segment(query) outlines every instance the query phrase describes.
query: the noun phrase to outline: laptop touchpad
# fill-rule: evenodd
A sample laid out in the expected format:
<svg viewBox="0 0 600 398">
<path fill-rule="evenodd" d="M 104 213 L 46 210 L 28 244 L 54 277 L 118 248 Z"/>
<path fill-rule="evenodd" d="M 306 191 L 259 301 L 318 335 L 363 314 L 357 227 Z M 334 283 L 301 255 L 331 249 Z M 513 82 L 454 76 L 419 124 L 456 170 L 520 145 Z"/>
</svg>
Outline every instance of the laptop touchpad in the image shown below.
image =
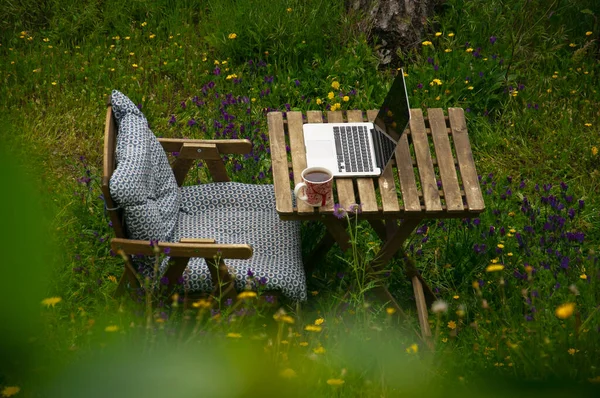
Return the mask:
<svg viewBox="0 0 600 398">
<path fill-rule="evenodd" d="M 312 140 L 306 143 L 306 150 L 308 155 L 312 158 L 326 158 L 331 159 L 335 157 L 333 142 L 329 140 Z"/>
</svg>

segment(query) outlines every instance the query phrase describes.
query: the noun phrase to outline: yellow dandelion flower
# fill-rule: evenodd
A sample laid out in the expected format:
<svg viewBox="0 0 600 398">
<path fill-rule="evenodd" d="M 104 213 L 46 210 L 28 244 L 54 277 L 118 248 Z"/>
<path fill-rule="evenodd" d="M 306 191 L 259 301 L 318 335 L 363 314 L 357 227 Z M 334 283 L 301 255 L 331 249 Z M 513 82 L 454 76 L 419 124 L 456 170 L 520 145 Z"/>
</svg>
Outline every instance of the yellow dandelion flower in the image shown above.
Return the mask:
<svg viewBox="0 0 600 398">
<path fill-rule="evenodd" d="M 10 397 L 15 395 L 19 393 L 21 389 L 17 386 L 7 386 L 2 390 L 1 395 L 3 397 Z"/>
<path fill-rule="evenodd" d="M 220 65 L 220 61 L 216 60 L 214 61 L 214 65 Z"/>
<path fill-rule="evenodd" d="M 587 36 L 589 36 L 593 34 L 593 32 L 592 31 L 588 31 L 584 34 Z"/>
<path fill-rule="evenodd" d="M 129 55 L 129 56 L 133 56 L 136 54 L 134 52 L 130 52 Z"/>
<path fill-rule="evenodd" d="M 62 299 L 61 297 L 51 297 L 49 298 L 43 299 L 41 303 L 46 306 L 48 307 L 53 306 L 51 307 L 55 307 L 55 305 L 62 301 Z"/>
<path fill-rule="evenodd" d="M 48 38 L 43 38 L 44 43 L 45 42 L 49 42 L 51 40 Z"/>
<path fill-rule="evenodd" d="M 451 32 L 446 36 L 450 37 L 454 37 L 456 35 L 452 32 Z"/>
<path fill-rule="evenodd" d="M 513 255 L 513 253 L 512 252 L 508 252 L 507 255 L 507 256 L 512 257 Z"/>
<path fill-rule="evenodd" d="M 314 325 L 318 325 L 317 326 L 321 325 L 326 321 L 323 318 L 319 318 L 315 320 Z"/>
<path fill-rule="evenodd" d="M 285 10 L 289 13 L 290 13 L 294 10 L 292 8 L 288 8 Z"/>
<path fill-rule="evenodd" d="M 572 48 L 578 46 L 574 43 L 570 43 L 569 46 L 572 47 Z"/>
<path fill-rule="evenodd" d="M 114 275 L 110 275 L 106 278 L 108 278 L 108 280 L 114 283 L 117 283 L 117 279 Z"/>
<path fill-rule="evenodd" d="M 135 68 L 133 69 L 138 68 L 138 65 L 134 63 L 133 65 L 132 63 L 132 67 Z"/>
<path fill-rule="evenodd" d="M 442 36 L 442 32 L 436 32 L 435 34 L 435 38 L 436 37 Z"/>
<path fill-rule="evenodd" d="M 276 314 L 272 317 L 277 321 L 279 321 L 281 322 L 290 324 L 294 324 L 295 322 L 294 318 L 288 315 L 284 314 Z"/>
<path fill-rule="evenodd" d="M 586 280 L 587 279 L 587 275 L 584 273 L 580 275 L 580 279 Z"/>
<path fill-rule="evenodd" d="M 500 243 L 501 244 L 497 244 L 497 247 L 501 249 L 503 249 L 505 246 L 504 245 Z"/>
<path fill-rule="evenodd" d="M 322 329 L 322 327 L 318 325 L 309 325 L 305 326 L 304 330 L 312 332 L 320 332 Z"/>
<path fill-rule="evenodd" d="M 300 342 L 299 345 L 303 347 L 305 347 L 309 345 L 309 343 L 307 342 Z"/>
<path fill-rule="evenodd" d="M 452 321 L 449 321 L 447 325 L 449 329 L 453 330 L 457 328 L 455 327 L 457 326 L 455 321 L 451 320 Z"/>
<path fill-rule="evenodd" d="M 442 342 L 445 343 L 448 341 L 448 338 L 444 337 L 443 339 L 442 337 Z"/>
<path fill-rule="evenodd" d="M 257 297 L 257 293 L 253 291 L 244 291 L 239 294 L 238 294 L 237 298 L 241 300 L 250 298 L 254 298 Z"/>
<path fill-rule="evenodd" d="M 212 304 L 211 303 L 209 300 L 203 299 L 199 299 L 201 300 L 192 303 L 192 306 L 195 308 L 204 308 L 202 309 L 210 308 Z"/>
<path fill-rule="evenodd" d="M 447 53 L 452 52 L 452 49 L 448 48 L 447 47 L 444 51 Z"/>
<path fill-rule="evenodd" d="M 486 272 L 494 272 L 501 271 L 504 269 L 504 265 L 500 264 L 491 264 L 486 267 Z"/>
<path fill-rule="evenodd" d="M 332 107 L 332 111 L 335 110 L 341 109 L 341 104 L 339 103 L 335 103 Z"/>
<path fill-rule="evenodd" d="M 475 88 L 472 86 L 467 87 L 468 90 L 472 90 Z"/>
<path fill-rule="evenodd" d="M 571 348 L 567 350 L 570 355 L 574 355 L 575 353 L 579 351 L 580 350 L 573 349 L 575 348 Z"/>
<path fill-rule="evenodd" d="M 338 90 L 340 87 L 340 83 L 338 81 L 334 81 L 331 83 L 331 87 L 335 90 Z"/>
<path fill-rule="evenodd" d="M 296 372 L 292 369 L 290 368 L 286 368 L 279 373 L 280 377 L 286 378 L 289 379 L 296 377 L 298 377 L 297 376 Z"/>
<path fill-rule="evenodd" d="M 343 99 L 344 102 L 348 102 L 350 98 L 348 97 L 350 96 L 344 96 Z"/>
<path fill-rule="evenodd" d="M 335 95 L 333 92 L 329 92 L 327 96 L 329 100 L 330 98 L 330 100 L 332 99 L 336 96 Z"/>
<path fill-rule="evenodd" d="M 227 80 L 229 80 L 234 79 L 238 77 L 237 74 L 231 74 L 227 76 L 226 79 Z"/>
<path fill-rule="evenodd" d="M 322 100 L 319 98 L 316 99 L 316 104 L 319 105 L 321 105 L 322 104 Z"/>
<path fill-rule="evenodd" d="M 243 336 L 239 333 L 235 333 L 231 332 L 227 334 L 227 337 L 232 338 L 240 338 Z"/>
<path fill-rule="evenodd" d="M 597 156 L 599 151 L 597 147 L 595 146 L 594 146 L 591 148 L 592 156 Z"/>
<path fill-rule="evenodd" d="M 317 354 L 323 354 L 327 351 L 326 350 L 323 346 L 320 346 L 314 349 L 313 350 L 314 353 Z"/>
<path fill-rule="evenodd" d="M 346 382 L 342 379 L 328 379 L 327 382 L 328 385 L 335 386 L 339 386 L 344 384 Z"/>
<path fill-rule="evenodd" d="M 455 295 L 454 294 L 453 299 L 457 300 L 461 297 L 459 295 Z"/>
<path fill-rule="evenodd" d="M 386 309 L 386 313 L 389 315 L 393 315 L 396 311 L 396 309 L 392 307 L 387 307 Z"/>
<path fill-rule="evenodd" d="M 441 98 L 442 97 L 438 95 L 435 99 L 437 101 L 439 101 Z"/>
<path fill-rule="evenodd" d="M 566 303 L 561 305 L 556 308 L 555 313 L 556 317 L 560 318 L 561 319 L 566 319 L 572 316 L 573 313 L 575 308 L 575 303 L 570 302 L 572 303 Z"/>
<path fill-rule="evenodd" d="M 150 39 L 154 39 L 156 36 L 156 34 L 150 34 L 149 37 Z"/>
<path fill-rule="evenodd" d="M 235 33 L 230 33 L 228 36 L 228 38 L 232 40 L 237 38 L 237 34 Z"/>
<path fill-rule="evenodd" d="M 56 86 L 57 84 L 58 83 L 54 81 L 50 83 L 52 84 L 50 85 Z"/>
<path fill-rule="evenodd" d="M 411 353 L 417 353 L 418 351 L 418 346 L 417 344 L 413 344 L 406 348 L 406 352 L 410 354 Z"/>
<path fill-rule="evenodd" d="M 432 46 L 432 42 L 430 41 L 425 41 L 421 43 L 423 44 L 421 45 L 426 46 Z"/>
<path fill-rule="evenodd" d="M 123 39 L 127 40 L 130 40 L 130 37 L 128 36 Z"/>
<path fill-rule="evenodd" d="M 469 53 L 472 52 L 473 52 L 473 48 L 470 48 L 470 47 L 465 50 L 465 51 Z"/>
<path fill-rule="evenodd" d="M 592 125 L 592 123 L 585 123 L 584 125 L 587 127 L 591 127 Z"/>
<path fill-rule="evenodd" d="M 110 325 L 105 328 L 106 333 L 107 332 L 115 332 L 119 330 L 119 327 L 116 325 Z"/>
</svg>

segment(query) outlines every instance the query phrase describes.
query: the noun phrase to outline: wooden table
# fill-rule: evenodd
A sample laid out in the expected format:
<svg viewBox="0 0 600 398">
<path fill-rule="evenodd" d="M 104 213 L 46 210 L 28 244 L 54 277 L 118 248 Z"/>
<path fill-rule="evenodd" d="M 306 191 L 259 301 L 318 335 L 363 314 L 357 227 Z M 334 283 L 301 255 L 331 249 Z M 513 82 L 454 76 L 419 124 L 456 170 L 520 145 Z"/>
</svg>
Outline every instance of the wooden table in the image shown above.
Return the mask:
<svg viewBox="0 0 600 398">
<path fill-rule="evenodd" d="M 359 202 L 362 206 L 361 219 L 367 219 L 384 243 L 369 267 L 371 272 L 380 272 L 398 252 L 403 253 L 402 245 L 422 220 L 430 218 L 467 218 L 476 216 L 484 210 L 484 203 L 473 158 L 463 110 L 459 108 L 449 108 L 447 117 L 441 108 L 429 109 L 425 118 L 421 109 L 412 109 L 409 127 L 402 136 L 395 152 L 395 160 L 378 178 L 334 178 L 334 202 L 346 207 Z M 305 148 L 303 138 L 303 123 L 374 121 L 377 114 L 375 110 L 364 113 L 360 110 L 327 112 L 325 117 L 321 111 L 295 112 L 269 112 L 268 123 L 277 212 L 283 220 L 319 220 L 324 223 L 329 233 L 318 245 L 314 255 L 323 255 L 336 241 L 343 251 L 350 247 L 346 221 L 335 218 L 333 203 L 315 208 L 300 201 L 293 205 L 291 188 L 301 181 L 301 172 L 306 166 Z M 418 272 L 414 263 L 405 256 L 405 274 L 412 280 L 422 336 L 427 337 L 431 335 L 427 318 L 429 306 L 435 297 Z M 380 297 L 395 307 L 400 314 L 404 314 L 395 299 L 383 285 L 375 291 Z"/>
</svg>

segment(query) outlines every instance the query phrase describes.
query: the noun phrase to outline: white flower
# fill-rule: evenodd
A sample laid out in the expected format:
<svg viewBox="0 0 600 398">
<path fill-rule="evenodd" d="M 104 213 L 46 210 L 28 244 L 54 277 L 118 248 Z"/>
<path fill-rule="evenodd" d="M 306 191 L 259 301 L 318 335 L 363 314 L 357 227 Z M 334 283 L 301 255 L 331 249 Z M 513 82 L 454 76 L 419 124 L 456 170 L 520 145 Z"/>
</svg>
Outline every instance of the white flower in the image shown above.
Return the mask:
<svg viewBox="0 0 600 398">
<path fill-rule="evenodd" d="M 445 301 L 441 300 L 436 300 L 432 305 L 431 309 L 433 313 L 446 313 L 448 309 L 448 305 Z"/>
</svg>

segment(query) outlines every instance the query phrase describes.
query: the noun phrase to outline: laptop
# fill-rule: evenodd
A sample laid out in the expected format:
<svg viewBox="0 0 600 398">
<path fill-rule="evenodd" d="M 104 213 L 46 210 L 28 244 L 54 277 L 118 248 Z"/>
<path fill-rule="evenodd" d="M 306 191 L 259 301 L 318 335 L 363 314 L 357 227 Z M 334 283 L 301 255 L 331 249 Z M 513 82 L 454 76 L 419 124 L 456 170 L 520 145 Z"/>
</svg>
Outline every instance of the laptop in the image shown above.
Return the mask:
<svg viewBox="0 0 600 398">
<path fill-rule="evenodd" d="M 307 167 L 325 167 L 332 171 L 334 177 L 371 176 L 379 176 L 393 157 L 394 152 L 401 136 L 408 125 L 410 118 L 410 110 L 403 70 L 400 70 L 391 87 L 373 123 L 308 123 L 303 125 L 304 141 L 306 153 Z"/>
</svg>

